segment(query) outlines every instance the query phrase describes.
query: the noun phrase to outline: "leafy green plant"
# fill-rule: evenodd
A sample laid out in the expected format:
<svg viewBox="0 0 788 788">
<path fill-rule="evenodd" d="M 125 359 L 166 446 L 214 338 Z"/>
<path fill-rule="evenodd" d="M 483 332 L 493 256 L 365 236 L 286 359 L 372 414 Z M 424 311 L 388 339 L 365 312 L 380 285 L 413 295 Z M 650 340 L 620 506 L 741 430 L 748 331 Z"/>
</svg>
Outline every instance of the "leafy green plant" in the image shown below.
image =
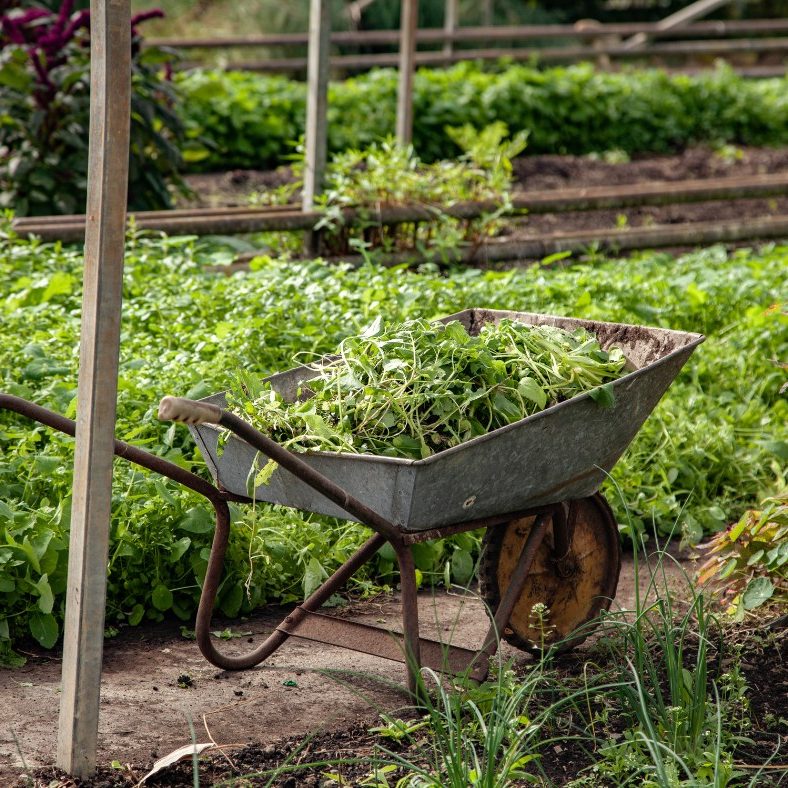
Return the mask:
<svg viewBox="0 0 788 788">
<path fill-rule="evenodd" d="M 466 152 L 457 160 L 443 160 L 430 164 L 421 163 L 412 146 L 401 146 L 391 138 L 362 150 L 349 150 L 335 155 L 327 168 L 325 189 L 318 199 L 318 208 L 325 214 L 318 227 L 325 227 L 329 231 L 325 237 L 326 251 L 332 254 L 346 254 L 353 249 L 393 251 L 416 250 L 423 254 L 453 251 L 460 245 L 477 244 L 497 230 L 499 217 L 510 211 L 511 159 L 524 148 L 526 135 L 522 133 L 507 141 L 508 129 L 504 123 L 496 122 L 479 133 L 469 127 L 449 130 Z M 399 206 L 413 206 L 427 208 L 431 220 L 421 223 L 386 226 L 379 220 L 379 210 Z M 488 201 L 496 206 L 480 218 L 469 220 L 455 219 L 444 208 L 463 201 Z M 351 228 L 344 225 L 342 210 L 354 208 L 363 222 Z"/>
<path fill-rule="evenodd" d="M 728 673 L 718 671 L 726 648 L 719 624 L 705 595 L 697 590 L 685 570 L 659 545 L 649 552 L 642 536 L 634 551 L 634 609 L 607 614 L 604 621 L 605 647 L 612 650 L 614 666 L 610 672 L 611 686 L 608 702 L 625 722 L 623 737 L 604 743 L 598 751 L 601 757 L 591 771 L 614 780 L 617 785 L 637 784 L 657 788 L 664 786 L 714 786 L 720 788 L 734 784 L 733 753 L 746 738 L 750 725 L 746 683 L 740 669 L 740 653 L 733 650 Z M 679 572 L 668 572 L 671 562 Z"/>
<path fill-rule="evenodd" d="M 459 321 L 434 325 L 420 319 L 384 328 L 379 317 L 360 335 L 344 339 L 334 359 L 323 359 L 305 371 L 303 386 L 309 397 L 290 404 L 265 384 L 252 393 L 247 375 L 232 400 L 234 407 L 286 447 L 302 451 L 314 449 L 368 453 L 419 459 L 527 417 L 552 405 L 588 391 L 603 404 L 613 395 L 600 389 L 620 376 L 626 361 L 620 348 L 603 351 L 595 337 L 583 329 L 572 332 L 551 326 L 531 326 L 507 319 L 483 327 L 473 338 Z"/>
<path fill-rule="evenodd" d="M 392 764 L 402 769 L 406 775 L 397 785 L 442 788 L 447 785 L 453 788 L 503 788 L 518 779 L 532 784 L 537 782 L 532 770 L 539 754 L 533 750 L 540 738 L 541 724 L 526 717 L 525 710 L 536 691 L 538 670 L 523 683 L 513 684 L 511 671 L 499 670 L 494 680 L 482 688 L 459 694 L 453 689 L 447 689 L 436 673 L 425 668 L 422 673 L 434 687 L 434 696 L 425 693 L 423 702 L 430 735 L 422 742 L 427 750 L 424 765 L 383 745 L 379 748 Z M 380 787 L 388 782 L 377 782 Z"/>
<path fill-rule="evenodd" d="M 88 155 L 90 66 L 89 59 L 89 11 L 73 12 L 73 0 L 62 0 L 58 13 L 41 8 L 13 9 L 0 16 L 0 208 L 11 207 L 19 215 L 84 212 Z M 165 74 L 172 55 L 158 48 L 143 47 L 136 25 L 162 12 L 147 12 L 133 18 L 131 136 L 129 174 L 129 208 L 140 210 L 171 206 L 170 186 L 184 190 L 180 174 L 183 127 L 174 109 L 176 90 Z"/>
<path fill-rule="evenodd" d="M 723 608 L 737 620 L 743 620 L 747 612 L 754 610 L 769 602 L 779 607 L 788 603 L 788 494 L 784 494 L 765 500 L 759 510 L 750 510 L 744 513 L 738 522 L 715 536 L 702 547 L 708 558 L 698 570 L 698 583 L 720 592 Z"/>
<path fill-rule="evenodd" d="M 776 362 L 788 341 L 788 318 L 774 303 L 776 284 L 788 279 L 788 248 L 768 246 L 759 252 L 709 249 L 676 258 L 658 254 L 563 267 L 439 273 L 257 258 L 250 273 L 232 278 L 205 272 L 223 252 L 214 241 L 132 234 L 127 244 L 116 435 L 202 474 L 206 468 L 186 432 L 158 422 L 154 412 L 160 396 L 170 393 L 198 397 L 226 389 L 241 369 L 258 378 L 289 367 L 296 353 L 309 358 L 332 352 L 346 336 L 358 334 L 380 314 L 393 323 L 418 318 L 432 320 L 471 305 L 657 325 L 702 332 L 708 336 L 613 471 L 631 516 L 617 503 L 619 517 L 631 534 L 655 526 L 668 534 L 676 522 L 694 538 L 716 531 L 783 484 L 788 404 L 780 392 L 785 372 Z M 1 650 L 35 630 L 45 643 L 58 635 L 62 617 L 69 525 L 73 440 L 4 411 L 0 417 L 0 615 Z M 115 467 L 108 584 L 107 627 L 177 616 L 187 621 L 195 609 L 213 529 L 212 514 L 202 499 L 168 481 L 118 460 Z M 0 388 L 73 417 L 75 413 L 82 261 L 79 249 L 18 238 L 5 220 L 0 225 Z M 218 605 L 229 616 L 267 602 L 294 601 L 342 562 L 368 535 L 363 527 L 266 505 L 234 508 L 232 535 Z M 478 549 L 475 536 L 465 533 L 448 542 L 420 546 L 413 554 L 425 580 L 451 582 L 466 583 Z M 393 557 L 382 550 L 366 575 L 359 576 L 359 590 L 396 582 Z"/>
<path fill-rule="evenodd" d="M 462 152 L 456 136 L 446 129 L 468 125 L 479 131 L 500 120 L 516 133 L 527 132 L 529 153 L 584 153 L 616 151 L 618 157 L 639 152 L 668 152 L 695 143 L 722 145 L 784 145 L 788 139 L 788 87 L 785 78 L 748 80 L 726 67 L 698 75 L 671 75 L 656 69 L 604 73 L 587 64 L 541 69 L 528 65 L 503 63 L 498 67 L 466 61 L 448 69 L 420 69 L 414 78 L 414 151 L 423 162 L 438 161 Z M 184 94 L 183 116 L 194 139 L 192 166 L 206 170 L 233 167 L 271 167 L 283 162 L 304 130 L 305 85 L 279 77 L 233 72 L 197 70 L 177 77 Z M 380 69 L 329 86 L 328 142 L 331 151 L 362 150 L 391 136 L 395 127 L 396 70 Z"/>
</svg>

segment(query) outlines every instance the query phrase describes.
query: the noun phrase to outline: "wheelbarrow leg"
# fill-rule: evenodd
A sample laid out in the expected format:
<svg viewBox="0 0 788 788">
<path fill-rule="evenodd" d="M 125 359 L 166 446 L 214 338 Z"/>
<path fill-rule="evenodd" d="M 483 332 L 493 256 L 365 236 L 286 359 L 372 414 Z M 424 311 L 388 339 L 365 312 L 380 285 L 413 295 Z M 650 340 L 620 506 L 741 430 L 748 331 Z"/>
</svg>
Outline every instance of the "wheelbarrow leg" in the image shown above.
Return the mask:
<svg viewBox="0 0 788 788">
<path fill-rule="evenodd" d="M 469 677 L 476 681 L 484 681 L 489 673 L 489 659 L 497 652 L 501 634 L 508 623 L 515 605 L 520 596 L 537 551 L 544 538 L 547 525 L 554 513 L 549 511 L 538 515 L 529 533 L 508 586 L 502 597 L 482 646 L 478 653 L 478 662 Z"/>
<path fill-rule="evenodd" d="M 409 545 L 399 542 L 392 544 L 396 553 L 400 572 L 401 594 L 401 602 L 407 676 L 407 686 L 410 693 L 416 697 L 419 693 L 421 670 L 421 660 L 417 590 L 414 559 Z"/>
<path fill-rule="evenodd" d="M 223 514 L 217 509 L 217 527 L 198 611 L 195 634 L 200 651 L 211 663 L 225 670 L 243 670 L 254 666 L 264 661 L 290 637 L 289 628 L 294 628 L 310 613 L 317 611 L 329 597 L 341 589 L 364 564 L 369 561 L 385 542 L 384 537 L 376 534 L 370 538 L 316 590 L 289 614 L 258 648 L 243 656 L 228 656 L 218 651 L 212 642 L 210 630 L 214 605 L 222 572 L 229 528 L 229 517 L 225 526 Z"/>
</svg>

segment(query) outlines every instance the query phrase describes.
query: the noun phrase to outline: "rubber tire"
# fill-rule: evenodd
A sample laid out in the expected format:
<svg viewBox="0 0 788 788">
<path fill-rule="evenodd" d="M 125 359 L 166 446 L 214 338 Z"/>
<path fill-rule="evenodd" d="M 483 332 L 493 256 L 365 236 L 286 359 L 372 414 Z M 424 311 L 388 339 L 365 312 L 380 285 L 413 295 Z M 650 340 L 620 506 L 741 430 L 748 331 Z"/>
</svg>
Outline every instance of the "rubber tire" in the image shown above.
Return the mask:
<svg viewBox="0 0 788 788">
<path fill-rule="evenodd" d="M 576 523 L 568 562 L 563 566 L 570 571 L 567 577 L 560 573 L 553 557 L 552 523 L 548 522 L 544 540 L 538 549 L 521 595 L 501 636 L 509 643 L 520 649 L 532 651 L 562 640 L 556 651 L 567 651 L 582 643 L 594 629 L 593 622 L 602 610 L 608 610 L 615 595 L 621 567 L 621 547 L 617 524 L 609 505 L 601 493 L 571 502 L 576 515 Z M 531 516 L 488 528 L 483 539 L 479 575 L 481 596 L 494 614 L 535 517 Z M 550 610 L 546 625 L 535 627 L 530 608 L 538 602 L 544 603 Z M 581 626 L 582 630 L 571 636 Z"/>
</svg>

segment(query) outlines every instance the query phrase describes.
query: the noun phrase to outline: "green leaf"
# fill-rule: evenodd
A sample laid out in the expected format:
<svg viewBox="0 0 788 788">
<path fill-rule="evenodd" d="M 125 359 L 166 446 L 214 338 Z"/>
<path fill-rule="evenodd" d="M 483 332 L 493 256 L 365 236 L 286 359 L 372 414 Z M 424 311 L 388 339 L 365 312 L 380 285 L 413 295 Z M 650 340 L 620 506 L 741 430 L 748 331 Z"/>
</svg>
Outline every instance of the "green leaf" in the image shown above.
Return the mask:
<svg viewBox="0 0 788 788">
<path fill-rule="evenodd" d="M 191 545 L 192 541 L 189 537 L 183 537 L 176 541 L 173 545 L 170 552 L 170 559 L 173 563 L 177 561 L 184 555 Z"/>
<path fill-rule="evenodd" d="M 547 395 L 543 388 L 538 384 L 536 380 L 530 377 L 523 377 L 518 384 L 518 392 L 525 398 L 536 404 L 539 409 L 544 409 L 547 402 Z"/>
<path fill-rule="evenodd" d="M 612 408 L 615 403 L 615 396 L 612 383 L 607 383 L 607 384 L 591 389 L 588 393 L 591 398 L 595 402 L 601 407 L 607 409 Z"/>
<path fill-rule="evenodd" d="M 759 577 L 750 581 L 741 596 L 741 601 L 742 605 L 745 610 L 753 610 L 760 606 L 770 599 L 774 592 L 774 587 L 770 579 L 765 577 Z"/>
<path fill-rule="evenodd" d="M 48 284 L 41 297 L 41 302 L 46 302 L 59 295 L 67 295 L 71 293 L 74 287 L 75 281 L 74 277 L 64 272 L 59 271 L 54 273 L 50 279 Z"/>
<path fill-rule="evenodd" d="M 59 630 L 57 622 L 51 613 L 47 614 L 39 612 L 35 612 L 30 615 L 28 624 L 30 632 L 36 641 L 43 647 L 48 649 L 53 647 L 58 640 Z"/>
<path fill-rule="evenodd" d="M 778 440 L 768 441 L 763 444 L 764 450 L 777 456 L 781 461 L 788 462 L 788 441 Z"/>
<path fill-rule="evenodd" d="M 144 615 L 144 607 L 140 604 L 135 604 L 130 612 L 128 617 L 128 621 L 130 625 L 135 626 L 139 624 L 142 620 Z"/>
<path fill-rule="evenodd" d="M 222 594 L 220 607 L 222 612 L 227 616 L 231 618 L 236 617 L 240 610 L 243 600 L 243 587 L 239 584 L 230 587 L 227 591 Z"/>
<path fill-rule="evenodd" d="M 164 584 L 159 584 L 153 590 L 151 598 L 152 603 L 156 609 L 163 612 L 168 610 L 172 607 L 173 601 L 173 596 L 171 591 Z"/>
<path fill-rule="evenodd" d="M 758 549 L 748 558 L 747 562 L 747 566 L 752 566 L 758 563 L 765 554 L 765 549 Z"/>
<path fill-rule="evenodd" d="M 38 606 L 39 610 L 44 614 L 48 614 L 52 612 L 54 601 L 53 593 L 49 583 L 47 575 L 45 573 L 36 584 L 36 587 L 39 593 Z"/>
<path fill-rule="evenodd" d="M 464 586 L 468 584 L 473 577 L 474 562 L 471 555 L 467 550 L 459 549 L 454 551 L 451 558 L 451 567 L 452 577 L 455 583 Z"/>
<path fill-rule="evenodd" d="M 327 575 L 324 569 L 316 559 L 312 557 L 307 564 L 304 574 L 303 583 L 303 587 L 304 597 L 308 596 L 319 587 L 322 581 Z"/>
<path fill-rule="evenodd" d="M 215 525 L 214 518 L 206 510 L 199 507 L 193 507 L 187 511 L 186 515 L 179 521 L 177 527 L 181 530 L 197 534 L 206 533 L 212 531 Z"/>
<path fill-rule="evenodd" d="M 254 487 L 256 488 L 260 486 L 267 486 L 270 482 L 272 475 L 279 465 L 276 461 L 269 459 L 261 470 L 256 475 L 254 481 Z"/>
</svg>

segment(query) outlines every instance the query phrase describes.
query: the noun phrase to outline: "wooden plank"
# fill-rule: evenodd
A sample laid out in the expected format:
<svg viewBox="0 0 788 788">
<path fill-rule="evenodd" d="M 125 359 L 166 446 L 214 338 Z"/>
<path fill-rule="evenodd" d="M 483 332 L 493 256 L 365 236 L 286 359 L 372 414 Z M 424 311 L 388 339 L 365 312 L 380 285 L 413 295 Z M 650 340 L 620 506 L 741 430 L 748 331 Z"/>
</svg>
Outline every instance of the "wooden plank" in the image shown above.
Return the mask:
<svg viewBox="0 0 788 788">
<path fill-rule="evenodd" d="M 672 37 L 690 38 L 701 36 L 741 36 L 788 32 L 788 18 L 769 19 L 700 21 L 680 28 L 660 30 L 655 23 L 602 23 L 593 29 L 571 25 L 461 26 L 419 29 L 416 34 L 417 42 L 437 44 L 464 42 L 521 41 L 559 38 L 576 39 L 592 39 L 601 36 L 632 36 L 642 32 L 650 38 Z M 230 48 L 303 47 L 308 44 L 308 33 L 287 33 L 240 36 L 157 38 L 145 39 L 144 46 L 163 46 L 181 49 L 226 49 Z M 358 46 L 398 45 L 400 30 L 364 30 L 360 31 L 337 31 L 331 33 L 331 43 L 335 45 Z M 458 0 L 447 0 L 449 4 Z"/>
<path fill-rule="evenodd" d="M 314 198 L 321 192 L 326 162 L 327 140 L 327 127 L 326 123 L 330 41 L 330 8 L 328 0 L 311 0 L 310 5 L 308 70 L 304 184 L 302 202 L 302 207 L 305 212 L 312 211 L 314 204 Z"/>
<path fill-rule="evenodd" d="M 95 771 L 103 642 L 117 378 L 129 147 L 130 98 L 130 0 L 91 0 L 91 91 L 87 215 L 74 478 L 57 757 L 57 766 L 78 777 L 87 777 Z"/>
<path fill-rule="evenodd" d="M 598 43 L 594 46 L 526 47 L 455 50 L 450 56 L 441 51 L 423 51 L 414 53 L 413 64 L 420 66 L 433 66 L 468 60 L 493 60 L 504 58 L 516 61 L 527 61 L 534 60 L 541 64 L 595 60 L 605 55 L 613 59 L 640 59 L 665 56 L 726 55 L 739 52 L 751 52 L 758 53 L 787 51 L 788 47 L 788 37 L 765 37 L 761 38 L 722 40 L 688 40 L 651 43 L 639 49 L 627 48 L 624 44 Z M 378 54 L 344 55 L 331 58 L 331 66 L 340 69 L 363 69 L 394 66 L 401 64 L 401 55 L 396 53 L 376 53 Z M 267 59 L 261 62 L 239 61 L 232 64 L 232 69 L 275 73 L 286 72 L 303 72 L 308 62 L 303 58 Z M 197 63 L 183 63 L 182 67 L 197 67 Z M 785 71 L 777 66 L 775 74 L 780 75 Z M 733 71 L 745 71 L 733 65 Z"/>
<path fill-rule="evenodd" d="M 788 195 L 788 171 L 774 174 L 688 180 L 526 191 L 513 194 L 511 200 L 513 209 L 537 213 L 596 210 L 648 205 L 660 205 L 722 200 L 750 199 Z M 293 205 L 286 211 L 273 211 L 267 208 L 196 209 L 186 211 L 138 212 L 134 214 L 137 228 L 161 231 L 171 235 L 196 235 L 309 230 L 324 217 L 319 211 L 305 212 Z M 57 240 L 72 242 L 84 236 L 84 216 L 23 217 L 13 222 L 13 230 L 20 234 L 34 234 L 47 241 Z M 377 221 L 385 225 L 415 222 L 431 222 L 434 218 L 434 208 L 421 205 L 381 205 L 376 212 Z M 447 215 L 462 219 L 472 219 L 499 209 L 498 202 L 458 202 L 440 209 Z M 350 226 L 360 220 L 368 222 L 368 211 L 343 209 L 343 222 Z"/>
<path fill-rule="evenodd" d="M 396 137 L 401 144 L 409 144 L 412 138 L 413 100 L 413 87 L 414 62 L 418 13 L 418 0 L 401 0 L 401 19 L 399 61 L 399 74 L 396 125 Z"/>
<path fill-rule="evenodd" d="M 662 33 L 683 27 L 693 21 L 709 14 L 721 7 L 730 4 L 731 0 L 696 0 L 696 1 L 663 19 L 656 23 L 656 29 Z M 624 46 L 629 49 L 636 49 L 647 43 L 648 35 L 642 31 L 624 42 Z"/>
</svg>

